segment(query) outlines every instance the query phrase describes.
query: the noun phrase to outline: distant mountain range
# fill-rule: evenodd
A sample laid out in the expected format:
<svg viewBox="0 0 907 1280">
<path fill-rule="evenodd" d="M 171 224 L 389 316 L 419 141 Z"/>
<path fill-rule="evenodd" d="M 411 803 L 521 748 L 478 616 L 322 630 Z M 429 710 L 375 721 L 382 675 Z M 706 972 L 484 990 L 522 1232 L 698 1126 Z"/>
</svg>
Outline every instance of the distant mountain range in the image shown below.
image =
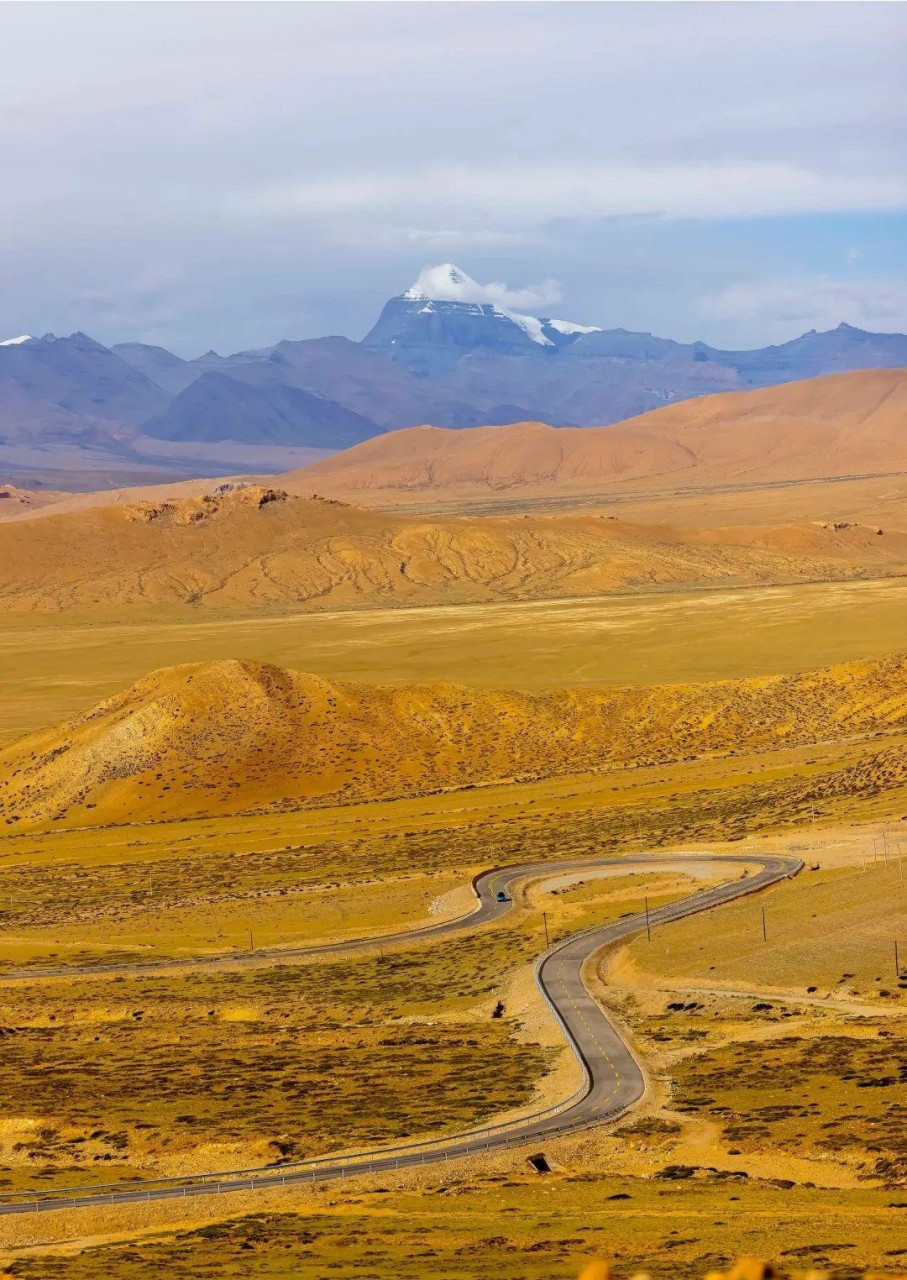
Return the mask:
<svg viewBox="0 0 907 1280">
<path fill-rule="evenodd" d="M 536 422 L 453 430 L 424 426 L 386 433 L 280 478 L 291 490 L 373 507 L 424 504 L 437 510 L 450 502 L 504 510 L 508 503 L 532 499 L 619 498 L 642 493 L 675 493 L 907 473 L 907 370 L 872 370 L 850 372 L 748 391 L 693 398 L 607 427 L 559 428 Z"/>
<path fill-rule="evenodd" d="M 871 333 L 843 324 L 830 332 L 810 332 L 782 345 L 739 352 L 518 313 L 482 299 L 487 291 L 450 263 L 426 270 L 409 290 L 388 302 L 362 343 L 337 336 L 290 342 L 222 357 L 212 351 L 188 361 L 158 346 L 130 342 L 107 348 L 83 334 L 35 338 L 23 335 L 0 343 L 0 477 L 70 488 L 239 469 L 280 470 L 394 429 L 426 423 L 454 428 L 537 420 L 560 426 L 607 425 L 673 402 L 720 391 L 758 388 L 835 372 L 907 366 L 907 335 Z"/>
</svg>

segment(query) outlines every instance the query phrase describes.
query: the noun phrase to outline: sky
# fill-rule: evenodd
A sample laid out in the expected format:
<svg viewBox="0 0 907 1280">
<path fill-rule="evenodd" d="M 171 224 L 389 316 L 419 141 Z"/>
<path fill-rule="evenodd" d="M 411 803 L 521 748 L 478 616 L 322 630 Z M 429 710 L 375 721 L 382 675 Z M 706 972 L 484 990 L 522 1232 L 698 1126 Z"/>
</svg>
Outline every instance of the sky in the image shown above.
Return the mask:
<svg viewBox="0 0 907 1280">
<path fill-rule="evenodd" d="M 0 3 L 0 337 L 82 330 L 103 342 L 148 341 L 191 356 L 213 347 L 221 353 L 332 332 L 362 338 L 387 298 L 403 292 L 427 265 L 453 260 L 500 302 L 522 311 L 731 347 L 758 346 L 845 322 L 880 331 L 907 331 L 907 5 L 901 3 L 228 3 Z"/>
</svg>

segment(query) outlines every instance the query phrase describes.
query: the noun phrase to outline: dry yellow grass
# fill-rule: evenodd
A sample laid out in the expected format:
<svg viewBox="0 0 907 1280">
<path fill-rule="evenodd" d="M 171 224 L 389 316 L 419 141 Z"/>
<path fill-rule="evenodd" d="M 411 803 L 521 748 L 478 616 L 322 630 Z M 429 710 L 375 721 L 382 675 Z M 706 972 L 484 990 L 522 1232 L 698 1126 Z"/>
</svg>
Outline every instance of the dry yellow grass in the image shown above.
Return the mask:
<svg viewBox="0 0 907 1280">
<path fill-rule="evenodd" d="M 849 1264 L 882 1270 L 901 1245 L 903 1193 L 850 1178 L 852 1147 L 822 1154 L 810 1145 L 790 1191 L 766 1181 L 779 1175 L 778 1159 L 744 1136 L 743 1156 L 728 1156 L 702 1137 L 702 1124 L 714 1122 L 706 1109 L 668 1114 L 678 1133 L 656 1127 L 570 1139 L 547 1149 L 557 1171 L 546 1180 L 526 1171 L 520 1152 L 475 1169 L 465 1166 L 408 1179 L 335 1187 L 313 1196 L 287 1193 L 196 1204 L 174 1222 L 174 1209 L 94 1210 L 2 1224 L 3 1237 L 31 1247 L 6 1249 L 7 1265 L 24 1280 L 79 1280 L 100 1272 L 116 1280 L 143 1280 L 153 1269 L 179 1280 L 197 1275 L 247 1276 L 251 1259 L 262 1274 L 316 1280 L 332 1262 L 331 1274 L 421 1280 L 427 1260 L 436 1273 L 478 1280 L 490 1274 L 542 1280 L 574 1277 L 584 1256 L 607 1253 L 629 1274 L 643 1267 L 657 1277 L 722 1268 L 738 1249 L 771 1257 L 784 1266 Z M 229 1059 L 233 1028 L 242 1031 L 244 1085 L 263 1086 L 260 1038 L 284 1051 L 281 1013 L 310 1028 L 293 1046 L 293 1078 L 299 1080 L 324 1051 L 314 1023 L 329 1013 L 339 1025 L 330 1035 L 352 1051 L 336 1098 L 357 1099 L 377 1053 L 369 1031 L 379 1008 L 399 1027 L 401 1015 L 432 1020 L 478 1013 L 483 1022 L 497 993 L 481 989 L 535 954 L 541 933 L 537 914 L 528 915 L 525 933 L 491 934 L 456 948 L 414 950 L 390 971 L 374 958 L 357 967 L 327 965 L 324 982 L 292 981 L 285 970 L 261 971 L 248 985 L 223 974 L 192 987 L 177 977 L 134 984 L 70 983 L 21 989 L 33 1012 L 11 1019 L 53 1039 L 58 1064 L 96 1057 L 123 1081 L 118 1096 L 88 1099 L 80 1086 L 71 1102 L 120 1108 L 124 1123 L 101 1125 L 105 1133 L 84 1146 L 88 1158 L 112 1152 L 115 1161 L 187 1159 L 186 1132 L 160 1151 L 172 1100 L 147 1086 L 140 1064 L 160 1060 L 168 1081 L 177 1079 L 175 1051 L 154 1038 L 180 1036 L 181 1093 L 191 1092 L 196 1140 L 208 1133 L 217 1141 L 271 1141 L 235 1130 L 247 1111 L 211 1111 L 195 1088 L 206 1072 L 184 1069 L 201 1052 L 219 1070 L 216 1088 L 235 1081 Z M 170 864 L 175 883 L 191 882 L 190 862 L 221 864 L 225 847 L 279 848 L 305 828 L 322 839 L 280 872 L 287 884 L 306 868 L 325 879 L 355 867 L 383 879 L 394 867 L 466 864 L 477 847 L 492 860 L 605 851 L 621 827 L 635 835 L 635 813 L 611 808 L 636 798 L 648 827 L 662 813 L 677 822 L 708 818 L 710 803 L 755 817 L 750 758 L 675 766 L 590 781 L 585 803 L 580 779 L 329 811 L 16 838 L 3 842 L 10 883 L 35 880 L 26 868 L 85 869 L 89 899 L 97 872 L 122 866 L 124 901 L 140 857 Z M 755 1100 L 774 1061 L 768 1037 L 841 1038 L 836 1022 L 774 1021 L 731 996 L 691 995 L 706 1011 L 663 1016 L 652 1026 L 669 1024 L 673 1048 L 685 1051 L 671 1068 L 684 1108 L 702 1097 L 692 1032 L 709 1028 L 710 1062 L 739 1078 L 736 1043 L 756 1043 L 744 1060 L 758 1066 Z M 620 914 L 638 901 L 639 885 L 622 902 L 612 897 L 620 884 L 591 883 L 535 901 L 548 911 L 553 929 L 582 927 L 584 911 Z M 809 876 L 772 895 L 771 920 L 784 918 L 790 941 L 810 923 Z M 494 1056 L 497 1050 L 483 1033 L 462 1049 L 452 1045 L 454 1024 L 444 1020 L 445 1035 L 432 1042 L 437 1062 L 474 1076 L 475 1066 L 453 1062 L 450 1050 Z M 58 1162 L 81 1129 L 56 1123 L 42 1137 L 33 1126 L 19 1161 L 33 1148 Z M 859 947 L 873 914 L 858 906 L 825 938 L 835 947 L 846 930 Z M 831 745 L 796 753 L 794 774 L 839 763 L 840 749 Z M 804 1076 L 803 1108 L 821 1107 L 828 1074 L 815 1068 Z M 395 1032 L 380 1069 L 391 1072 L 420 1048 Z M 110 1002 L 105 987 L 118 993 L 100 1026 L 106 1043 L 97 1046 L 86 1011 Z M 253 894 L 277 873 L 262 860 L 239 890 Z M 403 1081 L 380 1097 L 416 1115 Z M 654 1175 L 680 1162 L 697 1169 L 680 1182 Z M 394 1120 L 393 1108 L 358 1105 L 379 1124 Z M 807 1121 L 811 1144 L 830 1115 L 821 1108 Z M 710 917 L 718 956 L 726 938 L 720 915 Z M 790 1122 L 779 1115 L 767 1123 L 787 1143 Z M 30 1086 L 30 1097 L 44 1097 L 52 1081 L 46 1074 Z M 779 753 L 769 753 L 768 778 L 781 778 Z M 748 1178 L 725 1178 L 726 1163 L 751 1170 Z M 263 1093 L 270 1127 L 280 1123 L 269 1094 Z M 101 1140 L 127 1132 L 126 1152 Z M 54 910 L 65 879 L 47 885 Z M 836 875 L 811 879 L 833 895 Z M 458 1094 L 443 1094 L 450 1115 L 459 1113 Z M 721 1084 L 730 1100 L 745 1100 L 737 1085 Z M 100 1249 L 105 1234 L 131 1238 Z M 225 883 L 235 875 L 235 864 L 222 863 Z M 435 1036 L 419 1024 L 415 1039 Z M 253 1021 L 230 1022 L 231 1010 Z"/>
<path fill-rule="evenodd" d="M 659 1280 L 717 1279 L 715 1273 L 730 1272 L 734 1280 L 761 1280 L 756 1269 L 733 1270 L 733 1260 L 742 1248 L 775 1260 L 774 1275 L 824 1280 L 814 1260 L 839 1275 L 893 1278 L 902 1275 L 898 1213 L 885 1207 L 891 1195 L 866 1189 L 843 1200 L 838 1191 L 802 1189 L 792 1196 L 761 1181 L 735 1188 L 707 1178 L 683 1184 L 589 1174 L 579 1150 L 557 1173 L 542 1181 L 520 1168 L 470 1169 L 418 1189 L 384 1185 L 381 1193 L 368 1185 L 340 1200 L 335 1193 L 304 1198 L 286 1193 L 235 1206 L 229 1217 L 203 1225 L 198 1208 L 192 1218 L 170 1205 L 167 1221 L 140 1211 L 129 1213 L 131 1241 L 118 1238 L 112 1225 L 92 1221 L 95 1235 L 51 1249 L 46 1222 L 42 1243 L 30 1249 L 8 1251 L 7 1274 L 25 1280 L 136 1280 L 266 1276 L 275 1280 L 322 1280 L 327 1273 L 348 1280 L 424 1280 L 429 1274 L 451 1280 L 575 1280 L 595 1256 L 614 1258 L 614 1274 L 624 1279 L 647 1274 Z M 87 1229 L 85 1219 L 71 1215 L 66 1223 L 74 1234 Z"/>
<path fill-rule="evenodd" d="M 893 475 L 781 484 L 725 486 L 682 494 L 629 494 L 604 502 L 600 499 L 565 500 L 563 508 L 581 510 L 593 500 L 597 509 L 616 515 L 632 523 L 667 524 L 677 528 L 725 528 L 744 525 L 764 526 L 797 524 L 805 521 L 902 529 L 907 521 L 907 478 L 903 475 Z M 556 497 L 547 503 L 535 505 L 537 510 L 558 510 Z"/>
<path fill-rule="evenodd" d="M 427 518 L 374 512 L 338 503 L 290 496 L 282 490 L 254 487 L 130 504 L 85 507 L 58 514 L 52 507 L 29 517 L 0 523 L 0 610 L 9 613 L 60 613 L 123 618 L 165 608 L 180 616 L 205 612 L 277 612 L 301 606 L 314 611 L 384 604 L 405 605 L 574 597 L 620 590 L 638 591 L 707 584 L 753 584 L 890 575 L 907 569 L 907 523 L 878 535 L 876 526 L 796 521 L 784 527 L 676 530 L 667 525 L 638 525 L 599 514 Z"/>
<path fill-rule="evenodd" d="M 843 1202 L 839 1192 L 803 1188 L 794 1198 L 762 1182 L 733 1188 L 708 1180 L 674 1184 L 607 1176 L 584 1176 L 583 1153 L 579 1152 L 544 1182 L 520 1169 L 470 1169 L 420 1188 L 363 1186 L 347 1198 L 272 1193 L 261 1202 L 234 1203 L 230 1217 L 203 1227 L 203 1213 L 169 1206 L 167 1221 L 135 1208 L 127 1216 L 134 1240 L 128 1243 L 98 1216 L 68 1216 L 67 1225 L 74 1234 L 89 1229 L 92 1235 L 54 1247 L 49 1242 L 59 1233 L 46 1221 L 41 1245 L 8 1251 L 10 1274 L 32 1280 L 93 1280 L 97 1274 L 129 1280 L 163 1274 L 173 1277 L 268 1275 L 280 1280 L 320 1280 L 327 1270 L 344 1277 L 375 1276 L 382 1280 L 424 1280 L 427 1263 L 435 1275 L 467 1280 L 500 1276 L 512 1280 L 573 1280 L 593 1255 L 615 1257 L 616 1274 L 627 1277 L 641 1273 L 672 1279 L 730 1267 L 738 1247 L 777 1259 L 776 1275 L 803 1274 L 824 1250 L 809 1247 L 818 1240 L 830 1242 L 825 1259 L 846 1259 L 850 1273 L 871 1268 L 874 1276 L 898 1274 L 898 1224 L 882 1193 L 865 1190 Z M 755 1280 L 755 1272 L 738 1273 L 738 1280 Z"/>
<path fill-rule="evenodd" d="M 575 1066 L 550 1020 L 538 1016 L 540 1001 L 525 970 L 536 954 L 541 934 L 539 908 L 532 893 L 504 926 L 451 940 L 441 949 L 417 944 L 344 957 L 264 957 L 252 966 L 191 970 L 177 966 L 150 974 L 73 972 L 63 978 L 0 984 L 0 1026 L 4 1027 L 0 1082 L 5 1117 L 0 1129 L 0 1187 L 44 1186 L 252 1165 L 456 1128 L 533 1102 L 549 1068 L 564 1058 L 571 1069 L 543 1102 L 569 1095 L 577 1084 Z M 688 892 L 684 877 L 654 875 L 645 887 L 638 877 L 618 877 L 544 897 L 552 937 L 642 907 L 644 886 L 655 904 Z M 510 992 L 518 974 L 527 992 L 512 1000 Z M 55 921 L 45 918 L 43 931 L 52 938 Z"/>
<path fill-rule="evenodd" d="M 691 990 L 709 987 L 788 993 L 804 998 L 810 986 L 816 998 L 877 1000 L 880 991 L 897 991 L 899 981 L 894 971 L 894 940 L 907 932 L 907 841 L 892 823 L 886 830 L 867 830 L 853 856 L 860 860 L 844 867 L 805 872 L 781 893 L 766 893 L 758 903 L 731 904 L 708 917 L 692 918 L 629 948 L 628 957 L 641 984 L 647 972 Z M 765 910 L 768 941 L 762 938 L 761 911 Z M 826 862 L 824 852 L 818 858 L 820 865 Z"/>
<path fill-rule="evenodd" d="M 0 815 L 7 824 L 102 824 L 384 798 L 586 771 L 649 765 L 747 749 L 758 750 L 893 731 L 907 725 L 907 655 L 852 664 L 797 676 L 707 684 L 542 694 L 478 691 L 455 685 L 388 687 L 339 683 L 252 662 L 196 664 L 159 671 L 73 721 L 28 736 L 0 752 Z M 878 754 L 861 767 L 888 779 L 883 756 Z M 892 782 L 900 779 L 898 757 L 894 752 Z"/>
<path fill-rule="evenodd" d="M 704 681 L 795 672 L 890 653 L 904 644 L 907 578 L 876 581 L 656 594 L 570 601 L 351 611 L 283 616 L 176 619 L 167 614 L 126 624 L 57 616 L 7 615 L 0 638 L 0 701 L 4 707 L 0 742 L 82 711 L 157 668 L 192 661 L 250 658 L 338 679 L 397 684 L 455 681 L 474 687 L 539 690 Z"/>
<path fill-rule="evenodd" d="M 233 951 L 254 927 L 257 945 L 341 936 L 423 918 L 433 899 L 493 861 L 604 855 L 639 847 L 680 848 L 779 836 L 824 867 L 766 899 L 773 947 L 761 949 L 753 904 L 677 927 L 678 961 L 659 933 L 614 994 L 654 1069 L 654 1097 L 626 1128 L 552 1143 L 553 1175 L 540 1180 L 515 1153 L 483 1163 L 308 1192 L 0 1220 L 3 1262 L 19 1280 L 232 1277 L 486 1280 L 573 1280 L 588 1257 L 614 1257 L 620 1275 L 724 1272 L 739 1251 L 772 1258 L 778 1266 L 892 1270 L 901 1265 L 905 1192 L 898 1186 L 900 1129 L 893 1085 L 856 1086 L 886 1076 L 904 1037 L 894 1028 L 906 995 L 873 981 L 901 909 L 896 867 L 884 884 L 851 860 L 848 870 L 825 871 L 822 822 L 900 817 L 907 809 L 905 662 L 901 657 L 783 680 L 772 676 L 902 643 L 903 585 L 894 582 L 617 600 L 123 627 L 19 621 L 4 632 L 9 718 L 33 729 L 113 694 L 106 706 L 8 749 L 1 761 L 7 815 L 24 814 L 0 839 L 2 967 Z M 13 1027 L 0 1083 L 19 1120 L 0 1129 L 6 1177 L 20 1185 L 45 1169 L 49 1181 L 281 1156 L 279 1143 L 321 1151 L 351 1130 L 363 1141 L 424 1126 L 444 1128 L 536 1095 L 554 1062 L 527 997 L 545 909 L 553 935 L 638 906 L 639 884 L 591 883 L 528 899 L 514 927 L 448 947 L 365 957 L 353 965 L 301 965 L 112 983 L 82 977 L 3 986 L 1 1025 Z M 201 532 L 217 565 L 217 538 L 291 505 L 237 506 L 193 521 L 193 502 L 129 526 L 180 548 Z M 320 670 L 323 680 L 230 661 L 146 677 L 132 691 L 114 692 L 161 661 L 239 654 Z M 673 536 L 664 563 L 701 571 L 713 534 Z M 850 537 L 878 556 L 888 544 L 860 530 L 809 530 L 818 563 Z M 643 686 L 585 694 L 477 694 L 476 686 L 566 686 L 576 682 Z M 787 1003 L 807 989 L 855 972 L 837 1009 Z M 803 530 L 779 529 L 758 554 L 804 559 Z M 337 580 L 366 599 L 377 579 L 352 556 Z M 473 689 L 410 687 L 454 672 Z M 767 985 L 770 1012 L 730 989 Z M 768 678 L 702 687 L 691 678 L 757 674 Z M 847 998 L 870 1005 L 870 1034 L 845 1006 Z M 721 542 L 751 558 L 751 529 Z M 829 1063 L 844 1061 L 855 1078 L 839 1088 Z M 790 1114 L 789 1079 L 797 1077 L 803 1116 Z M 684 988 L 700 1009 L 666 1012 Z M 825 911 L 835 924 L 817 941 L 813 916 Z M 499 994 L 508 1005 L 503 1026 L 489 1017 Z M 486 537 L 517 520 L 474 523 Z M 678 1163 L 694 1170 L 687 1179 L 658 1176 Z M 822 1130 L 862 1104 L 861 1120 Z M 398 690 L 340 678 L 403 682 Z M 652 688 L 680 673 L 686 686 Z M 742 1115 L 731 1136 L 726 1107 Z M 864 967 L 843 962 L 852 947 Z"/>
</svg>

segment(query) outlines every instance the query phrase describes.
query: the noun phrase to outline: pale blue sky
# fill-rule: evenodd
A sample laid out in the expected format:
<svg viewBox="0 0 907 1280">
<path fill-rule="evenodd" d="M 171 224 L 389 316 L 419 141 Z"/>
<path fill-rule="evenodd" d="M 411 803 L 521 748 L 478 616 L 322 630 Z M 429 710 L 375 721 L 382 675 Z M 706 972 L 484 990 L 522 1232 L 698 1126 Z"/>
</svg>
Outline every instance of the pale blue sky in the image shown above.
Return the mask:
<svg viewBox="0 0 907 1280">
<path fill-rule="evenodd" d="M 424 265 L 451 259 L 482 283 L 496 281 L 549 300 L 535 309 L 586 323 L 636 328 L 728 346 L 758 345 L 843 321 L 880 330 L 907 330 L 907 6 L 901 3 L 483 4 L 0 4 L 0 335 L 84 329 L 105 342 L 144 338 L 192 355 L 212 345 L 221 351 L 332 332 L 361 337 L 385 298 L 406 288 Z"/>
</svg>

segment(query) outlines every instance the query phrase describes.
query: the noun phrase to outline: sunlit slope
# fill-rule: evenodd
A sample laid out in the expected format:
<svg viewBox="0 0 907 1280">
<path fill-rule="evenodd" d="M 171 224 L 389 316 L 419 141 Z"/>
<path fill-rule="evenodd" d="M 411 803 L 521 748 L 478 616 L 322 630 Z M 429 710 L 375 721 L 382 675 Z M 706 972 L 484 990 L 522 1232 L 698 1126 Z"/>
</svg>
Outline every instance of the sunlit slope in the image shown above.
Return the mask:
<svg viewBox="0 0 907 1280">
<path fill-rule="evenodd" d="M 741 585 L 885 575 L 907 570 L 907 534 L 889 526 L 880 537 L 875 526 L 822 522 L 759 528 L 680 530 L 589 515 L 422 518 L 378 512 L 333 501 L 289 496 L 284 490 L 254 486 L 235 490 L 86 509 L 0 523 L 0 612 L 57 612 L 69 609 L 112 616 L 162 607 L 187 612 L 471 603 L 594 595 L 611 591 L 719 584 Z"/>
<path fill-rule="evenodd" d="M 537 422 L 453 430 L 425 426 L 387 433 L 283 478 L 285 482 L 329 495 L 379 503 L 619 492 L 636 489 L 650 491 L 901 472 L 907 469 L 907 370 L 868 370 L 830 376 L 748 392 L 731 392 L 684 401 L 608 427 L 556 428 Z"/>
<path fill-rule="evenodd" d="M 392 687 L 336 682 L 251 661 L 223 661 L 161 669 L 78 718 L 20 739 L 0 754 L 0 816 L 7 824 L 120 822 L 425 793 L 507 779 L 527 779 L 585 770 L 689 759 L 707 755 L 886 732 L 907 725 L 907 654 L 881 661 L 850 664 L 804 675 L 700 684 L 529 695 L 506 691 L 481 691 L 450 684 Z"/>
</svg>

